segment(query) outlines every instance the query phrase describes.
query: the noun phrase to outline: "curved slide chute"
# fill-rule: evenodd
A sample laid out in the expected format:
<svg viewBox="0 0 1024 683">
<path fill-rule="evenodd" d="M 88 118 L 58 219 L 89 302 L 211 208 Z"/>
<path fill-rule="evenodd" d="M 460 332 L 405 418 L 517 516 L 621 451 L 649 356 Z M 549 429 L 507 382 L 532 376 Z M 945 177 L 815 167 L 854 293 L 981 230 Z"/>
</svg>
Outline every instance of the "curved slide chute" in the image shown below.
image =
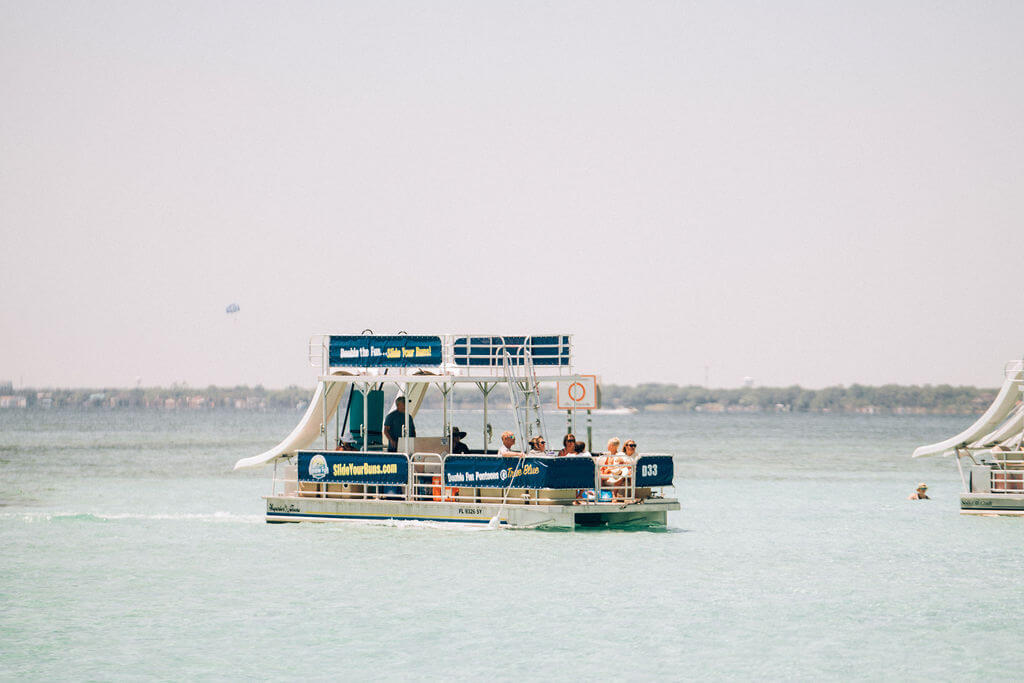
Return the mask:
<svg viewBox="0 0 1024 683">
<path fill-rule="evenodd" d="M 1011 413 L 1008 419 L 999 427 L 994 431 L 968 445 L 969 448 L 976 449 L 988 448 L 1002 444 L 1020 432 L 1024 426 L 1024 404 L 1019 404 Z"/>
<path fill-rule="evenodd" d="M 322 401 L 326 400 L 326 414 L 332 416 L 337 409 L 341 398 L 345 395 L 349 382 L 331 382 L 321 381 L 301 421 L 283 441 L 273 448 L 258 455 L 238 460 L 234 466 L 233 470 L 261 467 L 279 458 L 294 455 L 295 451 L 307 447 L 321 434 L 320 427 L 323 420 L 324 408 Z"/>
<path fill-rule="evenodd" d="M 913 457 L 919 457 L 950 453 L 957 448 L 965 446 L 983 436 L 988 435 L 1011 413 L 1020 395 L 1019 381 L 1024 377 L 1024 368 L 1014 368 L 1006 377 L 1003 385 L 991 406 L 986 411 L 976 422 L 964 431 L 955 436 L 938 443 L 917 448 L 913 453 Z"/>
</svg>

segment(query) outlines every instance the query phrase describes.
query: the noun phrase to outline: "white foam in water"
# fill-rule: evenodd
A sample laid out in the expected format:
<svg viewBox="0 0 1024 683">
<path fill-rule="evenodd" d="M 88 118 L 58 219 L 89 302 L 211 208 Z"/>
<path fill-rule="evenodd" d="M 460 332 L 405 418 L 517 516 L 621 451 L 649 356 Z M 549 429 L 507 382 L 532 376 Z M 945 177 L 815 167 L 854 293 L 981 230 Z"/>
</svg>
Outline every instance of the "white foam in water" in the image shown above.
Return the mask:
<svg viewBox="0 0 1024 683">
<path fill-rule="evenodd" d="M 366 519 L 354 519 L 343 522 L 328 522 L 315 525 L 342 530 L 349 526 L 384 527 L 407 529 L 414 529 L 456 531 L 474 531 L 487 530 L 489 525 L 474 523 L 460 523 L 440 522 L 428 520 Z"/>
<path fill-rule="evenodd" d="M 0 518 L 21 519 L 31 522 L 38 521 L 86 520 L 109 521 L 134 520 L 152 520 L 185 521 L 193 522 L 198 521 L 225 523 L 265 523 L 263 515 L 242 515 L 221 511 L 209 513 L 159 513 L 151 514 L 126 512 L 122 513 L 86 512 L 59 511 L 47 512 L 6 512 L 0 513 Z"/>
</svg>

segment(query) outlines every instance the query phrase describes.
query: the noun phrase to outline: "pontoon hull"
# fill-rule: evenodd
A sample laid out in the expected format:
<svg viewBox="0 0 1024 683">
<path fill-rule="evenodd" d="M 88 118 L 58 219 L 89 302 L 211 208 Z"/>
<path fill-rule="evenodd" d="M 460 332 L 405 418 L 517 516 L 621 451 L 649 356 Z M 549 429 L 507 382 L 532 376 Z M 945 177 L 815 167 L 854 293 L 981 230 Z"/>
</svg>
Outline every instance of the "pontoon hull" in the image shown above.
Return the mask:
<svg viewBox="0 0 1024 683">
<path fill-rule="evenodd" d="M 359 522 L 420 521 L 485 527 L 497 515 L 501 526 L 518 529 L 541 528 L 557 528 L 572 529 L 578 526 L 633 525 L 666 526 L 668 512 L 681 509 L 676 499 L 655 499 L 633 504 L 607 503 L 572 505 L 475 504 L 471 503 L 390 501 L 384 500 L 339 500 L 326 498 L 273 496 L 267 498 L 266 522 L 271 523 L 304 522 Z"/>
<path fill-rule="evenodd" d="M 961 495 L 961 514 L 1006 515 L 1024 515 L 1024 494 L 1004 494 L 966 493 Z"/>
</svg>

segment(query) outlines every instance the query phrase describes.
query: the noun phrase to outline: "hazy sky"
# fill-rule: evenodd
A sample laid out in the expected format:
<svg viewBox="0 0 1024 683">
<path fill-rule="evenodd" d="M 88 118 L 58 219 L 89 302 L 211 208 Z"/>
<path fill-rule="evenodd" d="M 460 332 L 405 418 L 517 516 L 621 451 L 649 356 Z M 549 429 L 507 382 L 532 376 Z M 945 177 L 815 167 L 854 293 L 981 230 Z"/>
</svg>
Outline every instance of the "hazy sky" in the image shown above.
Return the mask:
<svg viewBox="0 0 1024 683">
<path fill-rule="evenodd" d="M 252 2 L 0 2 L 0 379 L 31 386 L 126 386 L 141 383 L 313 385 L 306 340 L 317 332 L 575 333 L 578 370 L 599 372 L 605 381 L 703 383 L 706 363 L 714 386 L 736 386 L 749 374 L 760 384 L 1000 383 L 1003 362 L 1024 352 L 1024 7 L 1020 2 Z"/>
</svg>

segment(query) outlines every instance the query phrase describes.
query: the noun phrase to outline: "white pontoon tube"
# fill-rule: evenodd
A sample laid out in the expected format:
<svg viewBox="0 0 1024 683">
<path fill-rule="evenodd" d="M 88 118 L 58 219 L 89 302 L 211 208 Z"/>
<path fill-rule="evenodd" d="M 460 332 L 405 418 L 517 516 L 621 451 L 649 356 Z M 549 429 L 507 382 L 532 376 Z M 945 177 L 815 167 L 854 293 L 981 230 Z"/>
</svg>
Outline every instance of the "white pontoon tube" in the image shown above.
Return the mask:
<svg viewBox="0 0 1024 683">
<path fill-rule="evenodd" d="M 955 436 L 938 443 L 917 448 L 913 453 L 913 457 L 918 457 L 953 453 L 957 448 L 962 447 L 990 433 L 1003 422 L 1013 409 L 1020 395 L 1020 386 L 1018 382 L 1024 377 L 1024 367 L 1015 367 L 1007 374 L 1003 385 L 991 406 L 986 411 L 976 422 L 967 429 Z"/>
</svg>

